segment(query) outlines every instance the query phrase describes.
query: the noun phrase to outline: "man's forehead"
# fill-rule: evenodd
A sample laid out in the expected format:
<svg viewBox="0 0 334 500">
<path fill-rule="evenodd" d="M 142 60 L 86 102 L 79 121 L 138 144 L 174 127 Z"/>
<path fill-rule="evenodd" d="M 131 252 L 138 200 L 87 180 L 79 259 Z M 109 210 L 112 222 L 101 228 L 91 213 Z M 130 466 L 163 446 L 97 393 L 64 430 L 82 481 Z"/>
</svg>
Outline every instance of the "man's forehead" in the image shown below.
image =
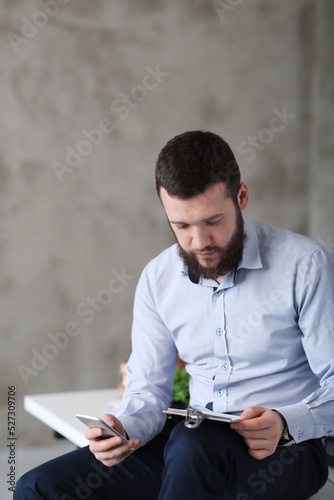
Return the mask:
<svg viewBox="0 0 334 500">
<path fill-rule="evenodd" d="M 193 219 L 199 221 L 206 220 L 224 212 L 228 208 L 229 204 L 233 205 L 232 200 L 228 197 L 226 197 L 225 186 L 222 182 L 211 186 L 202 193 L 190 198 L 184 199 L 170 196 L 164 188 L 161 188 L 161 200 L 167 215 L 170 221 L 183 222 Z"/>
</svg>

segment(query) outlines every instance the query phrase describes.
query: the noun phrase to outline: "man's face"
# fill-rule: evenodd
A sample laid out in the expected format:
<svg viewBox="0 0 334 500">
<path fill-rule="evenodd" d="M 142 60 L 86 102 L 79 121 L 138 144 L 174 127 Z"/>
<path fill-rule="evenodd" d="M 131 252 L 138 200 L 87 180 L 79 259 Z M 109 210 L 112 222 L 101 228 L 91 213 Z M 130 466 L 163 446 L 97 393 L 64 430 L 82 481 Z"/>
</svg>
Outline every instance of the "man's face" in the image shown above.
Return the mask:
<svg viewBox="0 0 334 500">
<path fill-rule="evenodd" d="M 248 189 L 245 183 L 240 184 L 238 196 L 238 207 L 226 193 L 225 183 L 219 182 L 208 188 L 205 192 L 185 200 L 169 196 L 165 189 L 161 188 L 160 195 L 168 220 L 178 242 L 180 255 L 189 269 L 197 275 L 207 278 L 211 278 L 221 282 L 224 276 L 237 265 L 242 256 L 244 240 L 243 219 L 240 211 L 248 205 Z"/>
</svg>

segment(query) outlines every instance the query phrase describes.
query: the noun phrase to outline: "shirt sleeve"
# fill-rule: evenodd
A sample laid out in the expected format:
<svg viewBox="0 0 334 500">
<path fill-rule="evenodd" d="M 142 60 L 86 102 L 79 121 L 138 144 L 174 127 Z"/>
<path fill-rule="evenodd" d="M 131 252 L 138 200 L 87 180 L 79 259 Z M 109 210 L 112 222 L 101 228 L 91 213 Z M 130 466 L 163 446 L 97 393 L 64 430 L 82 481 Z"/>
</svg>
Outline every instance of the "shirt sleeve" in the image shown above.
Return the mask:
<svg viewBox="0 0 334 500">
<path fill-rule="evenodd" d="M 140 278 L 135 295 L 132 331 L 132 352 L 126 367 L 129 380 L 122 400 L 116 415 L 121 421 L 131 439 L 140 439 L 142 445 L 146 443 L 161 431 L 166 420 L 166 415 L 161 412 L 170 405 L 173 395 L 173 384 L 177 355 L 177 351 L 170 333 L 159 315 L 156 304 L 155 277 L 149 278 L 149 270 L 147 265 Z"/>
<path fill-rule="evenodd" d="M 283 407 L 277 409 L 287 421 L 290 433 L 297 442 L 333 434 L 334 430 L 334 257 L 319 246 L 307 261 L 307 265 L 301 266 L 296 277 L 295 288 L 295 306 L 298 317 L 298 322 L 302 337 L 302 343 L 311 369 L 318 376 L 320 387 L 298 403 Z"/>
</svg>

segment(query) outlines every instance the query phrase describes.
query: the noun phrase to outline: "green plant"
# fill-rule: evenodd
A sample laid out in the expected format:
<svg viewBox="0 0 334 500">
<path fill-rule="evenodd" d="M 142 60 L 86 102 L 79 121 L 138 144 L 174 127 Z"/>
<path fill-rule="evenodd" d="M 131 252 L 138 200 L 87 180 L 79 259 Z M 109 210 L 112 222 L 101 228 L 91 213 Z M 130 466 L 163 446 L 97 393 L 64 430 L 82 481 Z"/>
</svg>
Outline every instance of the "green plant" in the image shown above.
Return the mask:
<svg viewBox="0 0 334 500">
<path fill-rule="evenodd" d="M 188 405 L 190 395 L 189 394 L 189 375 L 185 369 L 184 364 L 178 363 L 175 370 L 174 377 L 173 402 L 177 402 L 176 401 L 180 402 L 181 401 Z"/>
</svg>

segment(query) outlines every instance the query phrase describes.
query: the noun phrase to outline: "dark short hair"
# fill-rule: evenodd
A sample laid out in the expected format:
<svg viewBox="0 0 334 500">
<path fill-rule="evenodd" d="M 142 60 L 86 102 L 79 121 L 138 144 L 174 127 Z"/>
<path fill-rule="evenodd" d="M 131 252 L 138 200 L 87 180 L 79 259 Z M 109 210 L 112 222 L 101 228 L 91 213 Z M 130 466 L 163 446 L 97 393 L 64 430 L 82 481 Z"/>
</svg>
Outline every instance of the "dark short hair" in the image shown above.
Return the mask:
<svg viewBox="0 0 334 500">
<path fill-rule="evenodd" d="M 240 171 L 234 155 L 228 144 L 219 136 L 211 132 L 196 130 L 183 133 L 168 141 L 158 156 L 155 173 L 157 192 L 160 198 L 160 190 L 163 186 L 170 196 L 182 199 L 187 199 L 203 192 L 211 186 L 219 182 L 225 183 L 227 195 L 236 201 L 240 183 Z"/>
</svg>

